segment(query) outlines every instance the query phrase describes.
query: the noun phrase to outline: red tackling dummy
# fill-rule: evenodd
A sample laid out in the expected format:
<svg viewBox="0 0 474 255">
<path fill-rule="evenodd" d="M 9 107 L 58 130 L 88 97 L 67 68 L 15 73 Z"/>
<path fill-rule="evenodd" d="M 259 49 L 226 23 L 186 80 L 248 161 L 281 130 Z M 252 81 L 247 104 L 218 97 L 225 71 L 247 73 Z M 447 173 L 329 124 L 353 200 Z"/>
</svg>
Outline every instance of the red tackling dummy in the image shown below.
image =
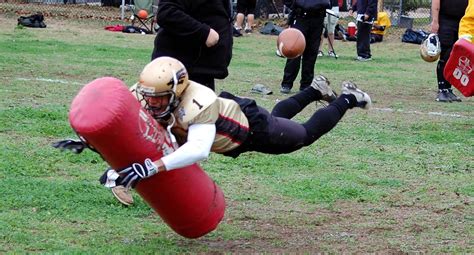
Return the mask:
<svg viewBox="0 0 474 255">
<path fill-rule="evenodd" d="M 444 75 L 447 81 L 460 91 L 464 96 L 469 97 L 474 95 L 474 74 L 473 70 L 474 52 L 474 45 L 468 41 L 464 39 L 459 39 L 454 45 L 449 58 L 446 64 L 444 71 Z"/>
<path fill-rule="evenodd" d="M 97 150 L 112 168 L 119 170 L 124 168 L 135 162 L 143 162 L 147 157 L 154 161 L 162 157 L 165 152 L 169 152 L 174 150 L 168 133 L 146 112 L 121 80 L 110 77 L 103 77 L 95 80 L 84 86 L 72 102 L 69 117 L 72 128 L 91 146 Z M 136 190 L 140 195 L 176 233 L 188 238 L 198 238 L 214 230 L 223 218 L 225 209 L 225 200 L 221 190 L 197 164 L 166 172 L 161 172 L 140 181 L 136 186 Z"/>
</svg>

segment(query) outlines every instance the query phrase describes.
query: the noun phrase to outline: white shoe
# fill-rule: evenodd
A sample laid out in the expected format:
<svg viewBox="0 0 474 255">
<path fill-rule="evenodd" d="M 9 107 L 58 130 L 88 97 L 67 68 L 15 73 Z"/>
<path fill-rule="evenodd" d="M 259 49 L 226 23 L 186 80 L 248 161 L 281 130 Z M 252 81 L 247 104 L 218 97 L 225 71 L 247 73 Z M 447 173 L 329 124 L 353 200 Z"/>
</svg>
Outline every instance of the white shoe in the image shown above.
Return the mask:
<svg viewBox="0 0 474 255">
<path fill-rule="evenodd" d="M 354 60 L 362 62 L 371 61 L 372 59 L 373 58 L 369 57 L 365 58 L 367 57 L 357 56 L 358 57 Z"/>
<path fill-rule="evenodd" d="M 323 100 L 329 103 L 335 100 L 337 97 L 336 93 L 331 89 L 330 84 L 330 83 L 326 77 L 322 75 L 319 75 L 315 77 L 310 85 L 311 87 L 320 92 L 322 96 L 322 100 Z"/>
<path fill-rule="evenodd" d="M 357 101 L 357 105 L 356 106 L 367 110 L 371 107 L 372 103 L 370 96 L 365 92 L 359 89 L 353 82 L 349 81 L 344 81 L 342 84 L 342 94 L 350 95 L 350 94 L 354 95 Z"/>
<path fill-rule="evenodd" d="M 320 57 L 324 56 L 323 52 L 322 51 L 318 51 L 318 52 L 317 56 Z"/>
<path fill-rule="evenodd" d="M 328 54 L 329 58 L 330 57 L 338 58 L 339 56 L 333 51 L 329 51 Z"/>
</svg>

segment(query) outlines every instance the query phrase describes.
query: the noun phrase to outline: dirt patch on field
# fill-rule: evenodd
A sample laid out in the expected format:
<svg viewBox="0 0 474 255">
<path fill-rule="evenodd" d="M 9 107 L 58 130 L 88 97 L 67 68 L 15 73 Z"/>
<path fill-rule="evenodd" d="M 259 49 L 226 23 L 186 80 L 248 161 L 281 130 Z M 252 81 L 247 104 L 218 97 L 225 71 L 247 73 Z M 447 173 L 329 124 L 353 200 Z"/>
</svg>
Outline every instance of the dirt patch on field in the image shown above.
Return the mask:
<svg viewBox="0 0 474 255">
<path fill-rule="evenodd" d="M 229 211 L 224 220 L 225 224 L 234 225 L 251 233 L 251 238 L 246 238 L 227 240 L 215 240 L 204 237 L 198 240 L 200 245 L 206 243 L 211 252 L 219 253 L 223 251 L 235 253 L 252 253 L 264 251 L 270 253 L 290 252 L 303 253 L 326 252 L 349 253 L 361 253 L 374 252 L 386 254 L 401 254 L 417 252 L 448 252 L 453 247 L 472 247 L 473 243 L 468 243 L 469 237 L 464 234 L 469 233 L 465 215 L 473 215 L 472 201 L 466 197 L 462 197 L 457 194 L 438 194 L 434 190 L 432 195 L 452 203 L 436 206 L 420 203 L 416 200 L 408 200 L 403 194 L 395 195 L 383 202 L 376 204 L 341 201 L 328 208 L 324 208 L 313 205 L 305 205 L 294 203 L 288 201 L 282 202 L 280 198 L 274 200 L 265 208 L 258 207 L 258 203 L 235 201 L 231 201 L 228 206 Z M 443 240 L 438 239 L 438 233 L 452 232 Z M 193 245 L 194 241 L 182 240 L 182 245 L 188 246 Z M 288 208 L 288 203 L 292 204 L 293 208 Z M 451 223 L 447 224 L 449 218 Z"/>
</svg>

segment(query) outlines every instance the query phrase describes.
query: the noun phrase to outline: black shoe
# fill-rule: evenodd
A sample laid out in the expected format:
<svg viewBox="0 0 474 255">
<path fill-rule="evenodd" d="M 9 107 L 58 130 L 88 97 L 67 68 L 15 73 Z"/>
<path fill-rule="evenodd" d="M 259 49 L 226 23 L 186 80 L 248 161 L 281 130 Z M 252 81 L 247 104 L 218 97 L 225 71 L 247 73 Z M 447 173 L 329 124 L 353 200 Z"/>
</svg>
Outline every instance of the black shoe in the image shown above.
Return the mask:
<svg viewBox="0 0 474 255">
<path fill-rule="evenodd" d="M 454 94 L 452 90 L 453 89 L 448 89 L 448 97 L 449 97 L 451 101 L 456 102 L 462 102 L 461 98 Z"/>
<path fill-rule="evenodd" d="M 438 102 L 450 102 L 452 101 L 449 95 L 449 91 L 446 89 L 440 89 L 438 92 L 438 94 L 436 100 Z"/>
<path fill-rule="evenodd" d="M 280 90 L 281 93 L 284 94 L 290 94 L 291 92 L 291 88 L 285 87 L 281 87 Z"/>
<path fill-rule="evenodd" d="M 234 37 L 238 37 L 242 36 L 242 34 L 238 28 L 237 30 L 234 26 L 233 29 L 233 35 Z"/>
</svg>

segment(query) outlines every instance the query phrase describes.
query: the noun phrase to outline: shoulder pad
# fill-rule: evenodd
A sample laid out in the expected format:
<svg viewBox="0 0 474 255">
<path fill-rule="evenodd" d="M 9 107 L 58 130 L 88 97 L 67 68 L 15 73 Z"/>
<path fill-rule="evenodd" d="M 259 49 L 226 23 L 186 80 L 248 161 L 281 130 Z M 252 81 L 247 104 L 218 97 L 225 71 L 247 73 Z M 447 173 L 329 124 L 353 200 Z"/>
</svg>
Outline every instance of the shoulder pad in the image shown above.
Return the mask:
<svg viewBox="0 0 474 255">
<path fill-rule="evenodd" d="M 189 85 L 183 93 L 179 104 L 176 110 L 174 111 L 175 115 L 179 122 L 184 123 L 188 123 L 206 109 L 217 100 L 217 96 L 214 91 L 196 82 L 190 81 Z"/>
</svg>

